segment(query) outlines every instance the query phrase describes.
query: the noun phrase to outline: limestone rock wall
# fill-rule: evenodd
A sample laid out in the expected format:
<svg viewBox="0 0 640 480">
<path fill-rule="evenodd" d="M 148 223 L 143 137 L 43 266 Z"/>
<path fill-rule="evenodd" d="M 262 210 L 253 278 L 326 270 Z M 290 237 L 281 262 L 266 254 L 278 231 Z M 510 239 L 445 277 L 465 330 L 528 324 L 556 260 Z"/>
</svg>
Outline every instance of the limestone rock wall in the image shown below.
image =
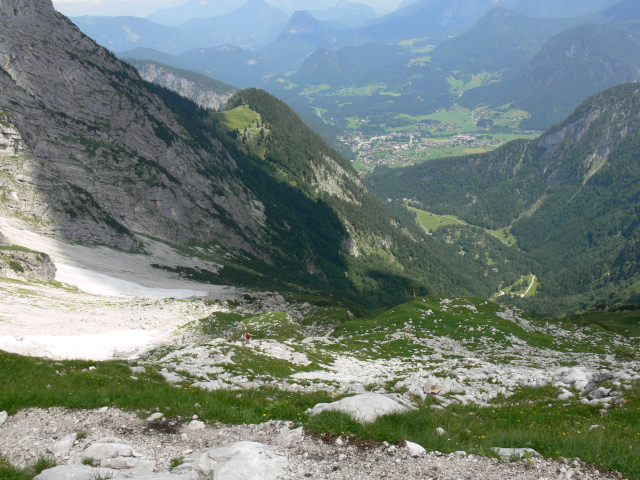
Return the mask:
<svg viewBox="0 0 640 480">
<path fill-rule="evenodd" d="M 142 78 L 148 81 L 156 83 L 180 94 L 192 100 L 203 108 L 221 110 L 235 92 L 235 90 L 224 91 L 224 92 L 209 88 L 195 81 L 179 75 L 151 62 L 136 62 L 135 64 Z"/>
</svg>

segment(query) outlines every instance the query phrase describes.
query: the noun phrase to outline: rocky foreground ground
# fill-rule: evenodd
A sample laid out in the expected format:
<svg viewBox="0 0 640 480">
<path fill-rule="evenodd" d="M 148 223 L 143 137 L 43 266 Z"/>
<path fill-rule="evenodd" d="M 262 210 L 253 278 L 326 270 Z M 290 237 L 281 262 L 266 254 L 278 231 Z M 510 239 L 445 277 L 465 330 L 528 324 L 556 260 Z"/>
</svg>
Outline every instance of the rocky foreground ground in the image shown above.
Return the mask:
<svg viewBox="0 0 640 480">
<path fill-rule="evenodd" d="M 208 425 L 193 419 L 179 421 L 163 419 L 159 413 L 144 420 L 132 413 L 112 408 L 84 411 L 53 408 L 24 410 L 5 419 L 0 428 L 0 452 L 17 464 L 23 464 L 43 455 L 52 455 L 61 466 L 43 471 L 36 480 L 85 480 L 101 478 L 131 478 L 140 480 L 255 479 L 419 479 L 423 480 L 492 479 L 554 480 L 575 479 L 612 479 L 621 477 L 591 468 L 577 459 L 550 460 L 532 456 L 514 461 L 468 455 L 463 452 L 448 454 L 428 452 L 411 443 L 394 445 L 328 435 L 318 436 L 293 427 L 289 422 L 272 421 L 255 425 Z M 505 457 L 515 452 L 501 452 Z"/>
</svg>

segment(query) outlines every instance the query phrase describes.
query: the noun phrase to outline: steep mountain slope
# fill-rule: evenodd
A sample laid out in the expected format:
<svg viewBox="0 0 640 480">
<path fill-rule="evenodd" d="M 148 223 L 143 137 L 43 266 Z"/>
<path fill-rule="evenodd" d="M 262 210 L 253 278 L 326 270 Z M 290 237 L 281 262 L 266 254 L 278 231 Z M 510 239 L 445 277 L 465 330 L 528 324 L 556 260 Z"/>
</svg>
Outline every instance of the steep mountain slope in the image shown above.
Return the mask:
<svg viewBox="0 0 640 480">
<path fill-rule="evenodd" d="M 323 49 L 318 50 L 308 57 L 298 72 L 290 77 L 293 82 L 302 85 L 312 85 L 325 84 L 330 85 L 334 89 L 341 86 L 355 85 L 362 81 L 379 75 L 384 68 L 400 62 L 407 61 L 408 57 L 406 50 L 398 46 L 390 44 L 370 44 L 365 46 L 355 47 L 347 47 L 334 51 Z"/>
<path fill-rule="evenodd" d="M 600 17 L 610 22 L 623 21 L 640 18 L 640 4 L 633 0 L 623 0 L 600 12 Z"/>
<path fill-rule="evenodd" d="M 351 166 L 299 120 L 288 106 L 257 89 L 238 93 L 229 101 L 229 113 L 210 113 L 170 91 L 143 81 L 134 69 L 94 43 L 64 17 L 54 11 L 49 0 L 14 0 L 3 2 L 0 35 L 0 103 L 3 144 L 0 213 L 25 228 L 71 241 L 112 246 L 131 251 L 144 251 L 146 238 L 180 245 L 184 252 L 219 263 L 218 272 L 163 264 L 157 266 L 195 279 L 275 288 L 315 290 L 376 305 L 407 297 L 410 282 L 425 291 L 492 293 L 500 278 L 483 278 L 480 265 L 452 253 L 447 244 L 427 237 L 389 212 L 385 206 L 366 191 Z"/>
<path fill-rule="evenodd" d="M 307 269 L 311 272 L 321 271 L 335 289 L 355 289 L 360 297 L 369 303 L 386 302 L 400 295 L 408 295 L 408 286 L 412 278 L 421 289 L 455 291 L 461 288 L 491 292 L 500 281 L 497 275 L 483 277 L 484 270 L 479 262 L 459 256 L 445 243 L 423 235 L 416 227 L 412 218 L 405 215 L 405 221 L 391 214 L 383 204 L 366 190 L 348 162 L 340 157 L 302 123 L 287 105 L 261 90 L 251 89 L 239 92 L 228 102 L 227 111 L 247 108 L 260 115 L 262 128 L 269 131 L 260 148 L 260 134 L 257 147 L 260 157 L 248 158 L 249 163 L 258 167 L 254 172 L 245 167 L 243 181 L 263 200 L 268 216 L 271 207 L 279 212 L 268 223 L 272 243 L 277 242 L 282 256 L 273 255 L 277 263 L 293 273 L 292 252 L 309 250 Z M 246 151 L 256 151 L 255 135 L 240 132 L 237 137 L 243 139 L 237 146 Z M 324 205 L 330 213 L 324 213 Z"/>
<path fill-rule="evenodd" d="M 625 84 L 595 95 L 585 102 L 565 121 L 549 130 L 537 141 L 511 143 L 489 154 L 432 162 L 399 171 L 375 174 L 369 183 L 378 195 L 414 198 L 431 212 L 455 214 L 474 224 L 494 228 L 511 227 L 534 272 L 542 278 L 541 299 L 549 303 L 543 308 L 576 308 L 604 300 L 626 301 L 638 298 L 637 269 L 633 263 L 637 253 L 637 239 L 640 232 L 640 198 L 637 186 L 640 181 L 637 152 L 640 146 L 640 84 Z"/>
<path fill-rule="evenodd" d="M 605 25 L 587 24 L 572 28 L 553 37 L 515 77 L 499 84 L 482 87 L 467 92 L 461 101 L 464 105 L 475 106 L 481 103 L 500 106 L 513 101 L 519 108 L 532 113 L 532 118 L 522 122 L 522 128 L 543 129 L 563 119 L 590 95 L 614 85 L 640 80 L 640 25 L 632 21 Z"/>
<path fill-rule="evenodd" d="M 594 0 L 579 2 L 572 0 L 545 0 L 541 1 L 519 0 L 505 0 L 498 2 L 490 0 L 419 0 L 411 3 L 404 3 L 395 11 L 360 29 L 360 34 L 372 41 L 382 42 L 428 36 L 433 44 L 438 44 L 451 36 L 460 34 L 475 23 L 485 14 L 495 7 L 502 7 L 526 15 L 548 18 L 574 17 L 598 11 L 613 4 L 616 0 Z"/>
<path fill-rule="evenodd" d="M 0 38 L 1 91 L 0 106 L 6 116 L 3 125 L 16 131 L 15 156 L 5 156 L 2 211 L 6 214 L 19 214 L 38 230 L 58 234 L 77 241 L 99 242 L 127 249 L 137 248 L 139 243 L 131 231 L 141 232 L 171 241 L 186 241 L 191 238 L 207 242 L 216 240 L 251 251 L 256 251 L 243 237 L 258 239 L 262 235 L 261 215 L 236 179 L 228 174 L 238 167 L 217 141 L 189 125 L 192 119 L 204 115 L 192 104 L 173 97 L 174 104 L 165 102 L 157 93 L 167 96 L 169 92 L 157 90 L 142 81 L 133 67 L 121 62 L 81 33 L 70 21 L 55 12 L 47 0 L 26 0 L 22 2 L 3 2 Z M 216 179 L 208 170 L 220 172 Z M 31 51 L 26 45 L 38 46 Z"/>
<path fill-rule="evenodd" d="M 150 61 L 164 64 L 176 68 L 189 70 L 200 73 L 203 73 L 198 65 L 188 60 L 182 58 L 177 55 L 168 54 L 152 48 L 135 48 L 130 50 L 126 50 L 121 52 L 115 52 L 116 56 L 121 59 L 132 59 L 144 61 Z"/>
<path fill-rule="evenodd" d="M 381 18 L 370 25 L 359 29 L 362 35 L 376 42 L 381 42 L 430 36 L 436 44 L 445 39 L 447 35 L 454 35 L 460 33 L 470 26 L 492 7 L 492 2 L 488 0 L 419 0 L 419 1 L 397 10 Z"/>
<path fill-rule="evenodd" d="M 236 92 L 235 88 L 229 85 L 193 71 L 180 69 L 156 62 L 131 59 L 125 60 L 135 67 L 143 79 L 150 82 L 156 83 L 192 100 L 201 107 L 208 109 L 214 109 L 218 110 L 224 107 L 229 98 Z"/>
</svg>

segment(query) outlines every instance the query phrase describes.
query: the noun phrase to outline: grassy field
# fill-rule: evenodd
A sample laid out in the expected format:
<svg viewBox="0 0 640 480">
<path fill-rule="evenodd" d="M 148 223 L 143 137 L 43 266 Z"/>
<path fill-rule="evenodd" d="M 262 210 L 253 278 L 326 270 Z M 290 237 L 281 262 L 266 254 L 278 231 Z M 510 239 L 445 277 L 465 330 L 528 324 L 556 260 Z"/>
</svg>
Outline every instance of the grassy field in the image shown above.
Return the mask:
<svg viewBox="0 0 640 480">
<path fill-rule="evenodd" d="M 432 231 L 444 225 L 466 224 L 462 221 L 453 216 L 441 216 L 426 212 L 412 207 L 407 207 L 412 211 L 416 213 L 418 222 L 426 231 Z"/>
<path fill-rule="evenodd" d="M 264 125 L 260 114 L 252 110 L 247 105 L 242 105 L 231 110 L 222 112 L 223 123 L 229 128 L 238 132 L 239 146 L 244 149 L 250 151 L 260 157 L 264 157 L 264 149 L 262 145 L 262 141 L 269 132 L 268 127 Z"/>
<path fill-rule="evenodd" d="M 540 284 L 538 277 L 531 275 L 521 276 L 519 281 L 515 284 L 501 288 L 500 292 L 494 295 L 494 299 L 502 295 L 513 295 L 530 297 L 535 296 L 537 289 Z"/>
<path fill-rule="evenodd" d="M 517 239 L 511 231 L 511 227 L 501 229 L 493 230 L 486 230 L 490 233 L 509 245 L 513 246 L 517 246 Z"/>
<path fill-rule="evenodd" d="M 459 79 L 453 76 L 447 77 L 447 80 L 451 86 L 453 91 L 459 95 L 461 95 L 465 92 L 474 88 L 491 83 L 500 79 L 500 74 L 494 74 L 486 72 L 472 75 L 466 82 L 464 79 Z"/>
<path fill-rule="evenodd" d="M 432 231 L 444 225 L 468 225 L 467 223 L 452 215 L 438 215 L 408 206 L 407 208 L 416 213 L 418 223 L 427 231 Z M 494 230 L 490 230 L 479 227 L 475 227 L 485 231 L 509 245 L 513 246 L 517 246 L 517 239 L 511 232 L 510 227 Z"/>
<path fill-rule="evenodd" d="M 242 105 L 233 109 L 233 110 L 223 112 L 224 114 L 225 123 L 229 128 L 242 130 L 246 127 L 249 128 L 254 126 L 255 122 L 260 119 L 260 115 L 256 112 L 252 110 L 246 105 Z"/>
</svg>

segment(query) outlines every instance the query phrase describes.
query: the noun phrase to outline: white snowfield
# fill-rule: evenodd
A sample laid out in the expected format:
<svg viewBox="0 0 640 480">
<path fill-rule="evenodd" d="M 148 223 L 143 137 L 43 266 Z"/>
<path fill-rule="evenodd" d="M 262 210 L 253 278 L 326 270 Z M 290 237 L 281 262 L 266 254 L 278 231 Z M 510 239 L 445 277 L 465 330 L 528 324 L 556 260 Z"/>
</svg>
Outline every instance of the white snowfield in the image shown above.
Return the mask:
<svg viewBox="0 0 640 480">
<path fill-rule="evenodd" d="M 97 334 L 61 335 L 27 335 L 18 340 L 11 336 L 0 336 L 0 348 L 7 350 L 23 349 L 47 352 L 53 357 L 63 359 L 80 359 L 103 360 L 112 359 L 117 352 L 130 352 L 134 354 L 145 349 L 153 343 L 160 331 L 126 330 L 124 331 L 115 331 Z"/>
<path fill-rule="evenodd" d="M 10 243 L 48 254 L 56 266 L 56 281 L 76 289 L 44 284 L 24 284 L 13 282 L 0 282 L 0 349 L 21 354 L 46 356 L 63 359 L 77 358 L 99 360 L 134 356 L 158 344 L 168 341 L 178 327 L 188 322 L 206 317 L 220 307 L 207 305 L 202 302 L 184 300 L 205 297 L 222 300 L 237 298 L 239 293 L 234 287 L 196 283 L 182 279 L 176 274 L 153 268 L 152 264 L 172 266 L 201 267 L 215 272 L 217 265 L 204 262 L 198 263 L 193 259 L 184 256 L 162 243 L 143 238 L 147 254 L 133 254 L 102 247 L 91 247 L 69 244 L 12 226 L 8 219 L 0 217 L 0 230 Z"/>
<path fill-rule="evenodd" d="M 104 274 L 83 268 L 57 263 L 56 266 L 57 269 L 55 279 L 59 282 L 74 286 L 85 292 L 98 295 L 133 298 L 134 297 L 140 297 L 152 299 L 164 299 L 168 298 L 185 299 L 192 297 L 205 297 L 209 295 L 209 291 L 203 290 L 179 289 L 173 289 L 154 287 L 146 287 L 137 283 L 117 278 Z"/>
</svg>

